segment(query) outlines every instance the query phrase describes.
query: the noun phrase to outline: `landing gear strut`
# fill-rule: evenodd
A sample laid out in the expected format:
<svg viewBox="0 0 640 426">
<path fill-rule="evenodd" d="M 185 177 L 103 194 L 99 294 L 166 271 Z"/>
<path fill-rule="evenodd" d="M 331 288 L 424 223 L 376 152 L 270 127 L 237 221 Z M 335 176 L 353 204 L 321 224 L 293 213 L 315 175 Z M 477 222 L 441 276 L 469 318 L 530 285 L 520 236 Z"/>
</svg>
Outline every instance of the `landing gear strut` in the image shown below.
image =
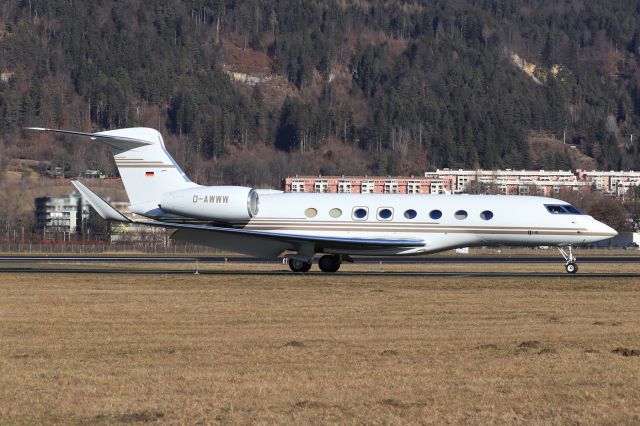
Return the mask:
<svg viewBox="0 0 640 426">
<path fill-rule="evenodd" d="M 337 272 L 340 267 L 342 260 L 339 255 L 325 255 L 320 258 L 318 265 L 320 269 L 324 272 L 332 272 L 330 273 Z"/>
<path fill-rule="evenodd" d="M 571 274 L 575 274 L 578 270 L 578 266 L 576 262 L 576 259 L 572 252 L 572 248 L 570 245 L 565 247 L 558 247 L 559 251 L 565 260 L 565 268 L 567 272 Z"/>
<path fill-rule="evenodd" d="M 313 264 L 310 262 L 306 262 L 302 260 L 292 258 L 288 258 L 288 262 L 290 269 L 294 272 L 308 272 Z"/>
</svg>

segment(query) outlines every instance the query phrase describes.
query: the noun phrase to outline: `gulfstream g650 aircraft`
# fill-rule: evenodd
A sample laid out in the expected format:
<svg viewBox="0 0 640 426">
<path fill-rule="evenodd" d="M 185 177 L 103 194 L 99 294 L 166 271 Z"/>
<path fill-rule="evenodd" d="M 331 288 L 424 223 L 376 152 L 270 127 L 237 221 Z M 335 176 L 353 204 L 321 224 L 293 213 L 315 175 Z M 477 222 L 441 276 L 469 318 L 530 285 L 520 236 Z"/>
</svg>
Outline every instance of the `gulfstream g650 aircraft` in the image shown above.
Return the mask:
<svg viewBox="0 0 640 426">
<path fill-rule="evenodd" d="M 295 272 L 307 272 L 311 267 L 314 256 L 320 253 L 319 266 L 323 272 L 336 272 L 343 261 L 352 261 L 351 255 L 411 255 L 433 253 L 455 248 L 473 246 L 520 245 L 526 246 L 557 245 L 564 258 L 567 272 L 576 273 L 577 265 L 571 249 L 572 245 L 597 242 L 618 235 L 615 230 L 560 200 L 534 196 L 452 195 L 348 194 L 288 193 L 237 186 L 201 186 L 191 181 L 168 153 L 159 132 L 149 128 L 133 128 L 91 133 L 39 128 L 28 129 L 82 136 L 110 146 L 131 204 L 130 211 L 145 218 L 134 222 L 175 229 L 173 239 L 261 257 L 287 256 L 290 268 Z M 103 218 L 123 222 L 133 222 L 77 180 L 74 185 Z"/>
</svg>

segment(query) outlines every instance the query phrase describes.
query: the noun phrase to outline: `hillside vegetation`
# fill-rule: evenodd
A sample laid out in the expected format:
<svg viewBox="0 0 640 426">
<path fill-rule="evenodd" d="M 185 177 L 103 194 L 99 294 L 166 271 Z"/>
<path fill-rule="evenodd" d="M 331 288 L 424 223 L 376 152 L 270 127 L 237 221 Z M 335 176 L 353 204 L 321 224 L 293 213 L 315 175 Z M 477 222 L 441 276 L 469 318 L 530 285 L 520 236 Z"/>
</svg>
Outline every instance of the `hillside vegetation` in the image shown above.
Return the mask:
<svg viewBox="0 0 640 426">
<path fill-rule="evenodd" d="M 606 169 L 639 168 L 638 129 L 640 125 L 640 3 L 629 1 L 458 0 L 448 1 L 185 0 L 129 1 L 7 0 L 0 7 L 0 169 L 13 158 L 44 159 L 73 173 L 89 168 L 115 172 L 106 153 L 95 147 L 22 132 L 21 126 L 31 125 L 91 130 L 140 125 L 158 128 L 165 134 L 169 149 L 195 180 L 260 185 L 277 185 L 283 176 L 296 173 L 349 174 L 382 174 L 415 173 L 435 167 L 510 167 L 569 168 L 587 164 Z M 541 146 L 548 146 L 548 153 L 533 152 Z M 556 145 L 565 142 L 580 152 Z M 541 135 L 552 142 L 540 145 Z"/>
</svg>

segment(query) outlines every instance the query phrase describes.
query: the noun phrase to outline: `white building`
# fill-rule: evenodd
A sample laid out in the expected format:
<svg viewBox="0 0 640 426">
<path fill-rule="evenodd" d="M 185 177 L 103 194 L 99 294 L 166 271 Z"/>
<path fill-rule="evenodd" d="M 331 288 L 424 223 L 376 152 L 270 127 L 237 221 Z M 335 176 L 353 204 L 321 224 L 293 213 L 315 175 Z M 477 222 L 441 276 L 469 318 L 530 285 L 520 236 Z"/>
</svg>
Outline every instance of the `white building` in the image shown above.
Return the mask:
<svg viewBox="0 0 640 426">
<path fill-rule="evenodd" d="M 434 172 L 425 172 L 423 176 L 300 176 L 285 178 L 284 190 L 290 192 L 368 193 L 385 194 L 400 193 L 404 194 L 489 193 L 509 195 L 539 195 L 553 197 L 567 191 L 589 191 L 593 188 L 605 194 L 621 196 L 625 194 L 630 187 L 640 185 L 640 172 L 628 171 L 540 170 L 463 170 L 439 169 Z"/>
<path fill-rule="evenodd" d="M 42 233 L 44 239 L 53 238 L 57 238 L 61 235 L 69 235 L 82 234 L 84 229 L 85 224 L 89 216 L 89 206 L 78 193 L 75 192 L 69 195 L 57 197 L 41 197 L 35 199 L 36 230 Z"/>
</svg>

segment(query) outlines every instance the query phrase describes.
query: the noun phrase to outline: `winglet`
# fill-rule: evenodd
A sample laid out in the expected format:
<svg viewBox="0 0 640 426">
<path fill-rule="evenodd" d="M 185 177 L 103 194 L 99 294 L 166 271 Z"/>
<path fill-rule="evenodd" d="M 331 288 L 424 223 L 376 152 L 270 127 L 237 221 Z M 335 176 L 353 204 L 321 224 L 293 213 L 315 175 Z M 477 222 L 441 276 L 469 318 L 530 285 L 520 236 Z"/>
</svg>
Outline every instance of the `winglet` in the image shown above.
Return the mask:
<svg viewBox="0 0 640 426">
<path fill-rule="evenodd" d="M 88 188 L 79 181 L 72 181 L 72 183 L 75 187 L 103 219 L 121 222 L 130 222 L 132 221 L 118 211 L 110 204 Z"/>
</svg>

